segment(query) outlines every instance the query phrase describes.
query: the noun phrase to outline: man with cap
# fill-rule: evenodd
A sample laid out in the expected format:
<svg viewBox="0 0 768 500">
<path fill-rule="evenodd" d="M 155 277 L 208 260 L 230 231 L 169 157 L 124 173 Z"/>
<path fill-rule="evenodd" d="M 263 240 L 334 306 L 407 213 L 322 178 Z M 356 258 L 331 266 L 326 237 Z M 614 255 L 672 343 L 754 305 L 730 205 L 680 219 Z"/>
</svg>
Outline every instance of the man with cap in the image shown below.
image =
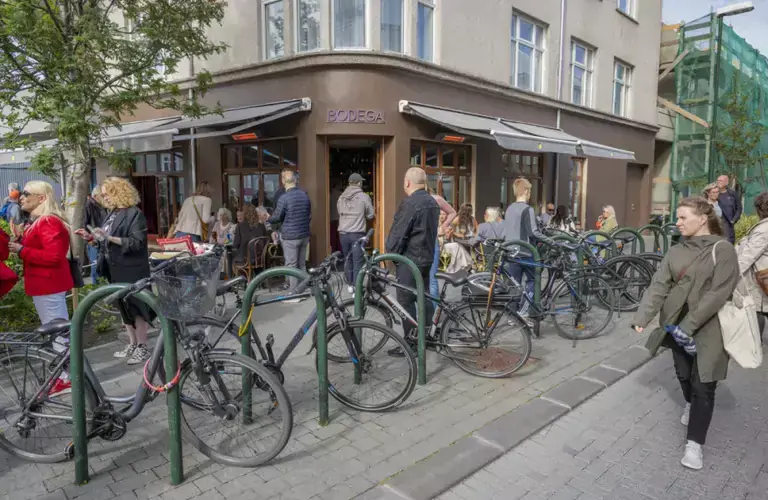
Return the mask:
<svg viewBox="0 0 768 500">
<path fill-rule="evenodd" d="M 363 177 L 356 173 L 349 176 L 348 186 L 338 199 L 337 206 L 339 216 L 338 229 L 340 240 L 345 261 L 345 271 L 349 292 L 353 292 L 353 285 L 363 264 L 363 249 L 354 244 L 366 234 L 366 221 L 374 218 L 375 214 L 371 199 L 362 189 Z M 351 253 L 351 264 L 346 262 Z"/>
</svg>

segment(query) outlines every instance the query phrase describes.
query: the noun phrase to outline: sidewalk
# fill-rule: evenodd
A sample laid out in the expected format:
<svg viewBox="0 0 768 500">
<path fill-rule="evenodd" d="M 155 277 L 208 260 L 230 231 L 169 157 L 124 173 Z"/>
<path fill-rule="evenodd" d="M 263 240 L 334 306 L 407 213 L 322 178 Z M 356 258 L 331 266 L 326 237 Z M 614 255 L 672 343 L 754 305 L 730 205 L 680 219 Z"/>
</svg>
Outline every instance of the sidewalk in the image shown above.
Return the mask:
<svg viewBox="0 0 768 500">
<path fill-rule="evenodd" d="M 767 371 L 765 367 L 755 370 L 744 370 L 732 363 L 728 379 L 717 388 L 715 413 L 704 451 L 705 469 L 696 472 L 685 469 L 679 463 L 685 444 L 685 427 L 679 424 L 683 401 L 675 375 L 670 354 L 664 353 L 568 415 L 549 426 L 505 455 L 442 495 L 438 500 L 533 499 L 692 500 L 768 499 L 768 404 L 766 400 Z"/>
<path fill-rule="evenodd" d="M 331 398 L 331 424 L 324 428 L 317 425 L 317 383 L 314 355 L 306 355 L 311 343 L 305 339 L 284 367 L 286 387 L 294 408 L 294 430 L 288 446 L 274 462 L 256 469 L 226 468 L 212 462 L 184 443 L 185 482 L 177 487 L 170 486 L 165 402 L 162 397 L 146 408 L 143 414 L 128 426 L 130 432 L 118 443 L 94 439 L 89 445 L 92 478 L 88 486 L 73 486 L 73 463 L 46 465 L 25 463 L 0 452 L 0 497 L 10 500 L 46 499 L 123 500 L 160 497 L 165 500 L 240 498 L 315 500 L 351 499 L 426 458 L 503 415 L 641 341 L 629 328 L 630 314 L 624 314 L 599 337 L 575 344 L 558 336 L 549 322 L 542 325 L 542 339 L 534 339 L 533 362 L 509 379 L 493 380 L 474 377 L 458 369 L 452 362 L 432 352 L 428 354 L 428 385 L 418 386 L 408 401 L 396 411 L 385 413 L 362 413 L 349 410 Z M 282 351 L 313 307 L 314 302 L 306 301 L 298 305 L 276 304 L 255 309 L 254 321 L 262 338 L 272 332 L 276 337 L 275 353 Z M 141 376 L 111 356 L 115 346 L 102 346 L 87 353 L 99 376 L 112 381 L 106 390 L 112 395 L 132 394 Z"/>
</svg>

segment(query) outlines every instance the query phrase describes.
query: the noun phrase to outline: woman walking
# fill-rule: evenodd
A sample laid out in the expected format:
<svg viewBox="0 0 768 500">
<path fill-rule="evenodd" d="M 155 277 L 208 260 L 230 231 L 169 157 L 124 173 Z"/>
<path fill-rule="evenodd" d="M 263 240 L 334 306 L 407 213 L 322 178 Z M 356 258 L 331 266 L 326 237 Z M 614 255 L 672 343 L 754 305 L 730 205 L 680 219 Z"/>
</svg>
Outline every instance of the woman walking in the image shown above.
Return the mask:
<svg viewBox="0 0 768 500">
<path fill-rule="evenodd" d="M 659 312 L 661 326 L 650 333 L 646 346 L 654 356 L 662 345 L 671 349 L 676 372 L 686 403 L 681 420 L 682 424 L 687 426 L 687 443 L 681 463 L 685 467 L 696 470 L 703 468 L 702 450 L 714 410 L 714 399 L 717 382 L 726 379 L 729 358 L 723 346 L 722 334 L 717 313 L 732 295 L 739 280 L 739 263 L 734 247 L 722 238 L 722 229 L 719 218 L 707 200 L 701 197 L 685 198 L 678 206 L 676 224 L 684 240 L 671 248 L 659 266 L 651 286 L 645 294 L 633 322 L 636 331 L 642 332 Z"/>
<path fill-rule="evenodd" d="M 147 236 L 147 228 L 145 216 L 137 207 L 139 195 L 131 182 L 124 178 L 110 177 L 101 185 L 102 205 L 109 211 L 101 228 L 95 229 L 93 234 L 89 235 L 81 230 L 77 232 L 86 240 L 94 239 L 99 242 L 99 272 L 111 283 L 133 283 L 150 275 Z M 147 360 L 151 354 L 147 346 L 149 324 L 155 317 L 154 313 L 146 304 L 135 298 L 130 298 L 118 304 L 123 323 L 129 335 L 129 344 L 123 349 L 113 354 L 115 358 L 126 359 L 129 365 L 141 363 Z"/>
<path fill-rule="evenodd" d="M 754 300 L 757 307 L 757 314 L 760 331 L 763 332 L 768 314 L 768 297 L 764 291 L 764 287 L 768 286 L 768 281 L 763 285 L 759 284 L 758 278 L 762 278 L 761 281 L 768 279 L 759 273 L 768 270 L 768 193 L 762 193 L 755 198 L 754 206 L 761 221 L 752 228 L 746 237 L 742 239 L 737 248 L 739 268 L 742 275 L 747 274 L 747 278 L 744 280 L 750 293 Z"/>
<path fill-rule="evenodd" d="M 204 181 L 199 183 L 195 192 L 183 202 L 176 221 L 175 234 L 176 238 L 187 236 L 191 236 L 193 242 L 200 243 L 208 240 L 208 219 L 210 215 L 212 203 L 211 197 L 211 191 L 208 183 Z"/>
</svg>

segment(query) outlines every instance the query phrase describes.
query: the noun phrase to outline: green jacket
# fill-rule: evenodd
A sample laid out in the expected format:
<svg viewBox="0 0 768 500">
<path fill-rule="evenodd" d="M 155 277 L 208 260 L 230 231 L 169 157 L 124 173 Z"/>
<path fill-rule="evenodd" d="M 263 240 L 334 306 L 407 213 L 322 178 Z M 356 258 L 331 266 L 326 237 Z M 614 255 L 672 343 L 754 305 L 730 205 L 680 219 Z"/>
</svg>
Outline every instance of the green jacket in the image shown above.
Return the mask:
<svg viewBox="0 0 768 500">
<path fill-rule="evenodd" d="M 646 346 L 654 356 L 662 345 L 669 347 L 675 341 L 662 329 L 666 325 L 679 325 L 682 330 L 693 337 L 696 343 L 698 372 L 703 383 L 726 379 L 729 357 L 723 347 L 722 334 L 717 313 L 731 296 L 739 281 L 739 271 L 737 254 L 733 246 L 727 243 L 718 244 L 716 251 L 717 266 L 712 261 L 712 245 L 723 239 L 716 235 L 690 238 L 671 248 L 661 263 L 635 315 L 633 324 L 645 328 L 659 313 L 660 325 L 651 332 Z"/>
</svg>

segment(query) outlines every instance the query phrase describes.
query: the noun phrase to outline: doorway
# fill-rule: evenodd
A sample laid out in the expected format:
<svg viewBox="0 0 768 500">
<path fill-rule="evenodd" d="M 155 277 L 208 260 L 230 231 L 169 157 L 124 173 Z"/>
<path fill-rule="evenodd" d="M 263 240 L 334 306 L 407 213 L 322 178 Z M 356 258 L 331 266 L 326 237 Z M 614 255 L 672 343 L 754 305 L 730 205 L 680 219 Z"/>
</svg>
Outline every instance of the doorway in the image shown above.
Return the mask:
<svg viewBox="0 0 768 500">
<path fill-rule="evenodd" d="M 328 139 L 328 183 L 329 189 L 328 198 L 330 219 L 329 236 L 330 248 L 332 252 L 340 251 L 341 247 L 338 232 L 338 216 L 337 203 L 339 198 L 348 185 L 350 175 L 355 173 L 360 175 L 363 179 L 362 189 L 371 199 L 374 206 L 374 212 L 378 214 L 380 187 L 378 181 L 380 158 L 380 143 L 377 139 L 361 138 L 352 138 L 348 139 Z M 367 229 L 374 227 L 376 223 L 376 219 L 367 221 Z M 377 234 L 376 240 L 380 239 Z"/>
<path fill-rule="evenodd" d="M 641 206 L 643 199 L 646 195 L 643 180 L 647 166 L 633 163 L 627 163 L 627 176 L 625 192 L 625 213 L 623 222 L 625 226 L 634 227 L 638 227 L 648 223 L 648 218 L 649 214 L 643 214 L 641 210 Z"/>
</svg>

